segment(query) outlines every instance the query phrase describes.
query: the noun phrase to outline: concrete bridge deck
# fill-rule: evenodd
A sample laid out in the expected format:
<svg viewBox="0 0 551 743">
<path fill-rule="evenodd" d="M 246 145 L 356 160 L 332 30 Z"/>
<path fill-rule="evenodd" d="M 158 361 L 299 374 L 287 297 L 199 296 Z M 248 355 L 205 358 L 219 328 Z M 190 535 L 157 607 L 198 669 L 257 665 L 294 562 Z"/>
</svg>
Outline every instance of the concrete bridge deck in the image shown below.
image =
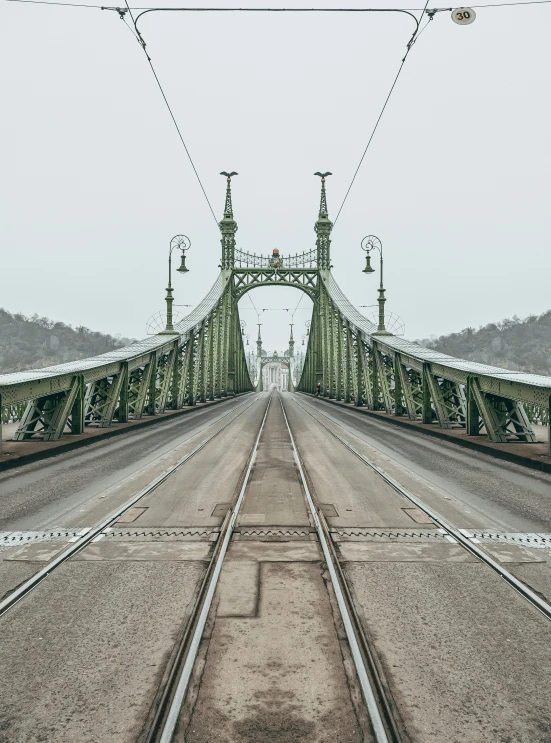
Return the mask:
<svg viewBox="0 0 551 743">
<path fill-rule="evenodd" d="M 182 646 L 231 505 L 240 489 L 270 394 L 247 396 L 0 474 L 0 595 L 5 597 L 63 551 L 84 530 L 99 524 L 170 468 L 185 462 L 1 616 L 0 741 L 133 743 L 156 739 L 152 718 L 177 648 Z M 381 423 L 374 418 L 301 395 L 280 395 L 312 495 L 323 514 L 351 603 L 356 630 L 364 634 L 386 685 L 398 740 L 416 742 L 548 743 L 551 738 L 551 657 L 548 618 L 331 435 L 333 431 L 475 542 L 540 596 L 551 602 L 551 476 Z M 200 743 L 325 743 L 375 740 L 335 593 L 277 395 L 273 394 L 253 465 L 178 720 L 174 740 Z"/>
</svg>

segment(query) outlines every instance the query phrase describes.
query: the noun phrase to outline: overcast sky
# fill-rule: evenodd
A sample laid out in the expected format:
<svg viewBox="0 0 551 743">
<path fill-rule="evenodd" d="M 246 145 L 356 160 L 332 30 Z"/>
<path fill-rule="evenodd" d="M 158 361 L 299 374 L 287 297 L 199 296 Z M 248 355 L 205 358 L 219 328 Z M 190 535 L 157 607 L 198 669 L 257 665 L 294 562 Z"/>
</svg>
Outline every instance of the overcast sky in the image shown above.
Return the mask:
<svg viewBox="0 0 551 743">
<path fill-rule="evenodd" d="M 185 233 L 193 240 L 188 259 L 190 274 L 174 276 L 176 304 L 196 304 L 217 277 L 220 249 L 219 234 L 139 46 L 115 12 L 2 2 L 0 52 L 2 81 L 1 306 L 111 333 L 143 338 L 148 317 L 163 309 L 168 245 L 173 234 Z M 551 68 L 548 57 L 551 5 L 479 9 L 476 21 L 466 28 L 453 24 L 448 13 L 438 13 L 412 50 L 353 189 L 333 231 L 332 256 L 336 278 L 351 301 L 361 306 L 375 303 L 378 274 L 363 275 L 362 237 L 372 232 L 384 242 L 387 308 L 404 318 L 407 337 L 418 338 L 479 325 L 508 316 L 543 312 L 551 307 L 549 280 L 551 272 L 549 189 Z M 285 254 L 312 248 L 319 198 L 318 170 L 333 171 L 327 182 L 330 215 L 334 218 L 405 51 L 414 24 L 401 14 L 333 14 L 155 13 L 142 18 L 141 31 L 218 218 L 222 216 L 225 184 L 219 170 L 238 170 L 232 186 L 239 248 L 268 254 L 276 246 Z M 295 308 L 301 294 L 295 289 L 257 289 L 250 296 L 258 309 L 271 308 L 261 317 L 265 347 L 285 349 L 291 315 L 273 308 Z M 306 297 L 295 314 L 295 335 L 299 343 L 309 311 Z M 241 313 L 254 337 L 256 315 L 245 297 Z"/>
</svg>

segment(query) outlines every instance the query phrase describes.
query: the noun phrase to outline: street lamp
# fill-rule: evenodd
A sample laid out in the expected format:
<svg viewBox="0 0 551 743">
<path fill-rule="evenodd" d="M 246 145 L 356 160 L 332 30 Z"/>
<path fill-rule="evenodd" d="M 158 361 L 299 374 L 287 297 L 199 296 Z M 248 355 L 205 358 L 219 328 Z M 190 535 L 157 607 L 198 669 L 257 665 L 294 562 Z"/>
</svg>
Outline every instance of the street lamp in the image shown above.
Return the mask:
<svg viewBox="0 0 551 743">
<path fill-rule="evenodd" d="M 191 245 L 190 239 L 184 235 L 177 235 L 171 239 L 170 243 L 168 263 L 168 282 L 166 300 L 167 309 L 166 312 L 166 327 L 163 333 L 174 334 L 172 307 L 173 303 L 173 291 L 171 281 L 171 257 L 172 253 L 176 248 L 182 252 L 180 267 L 177 268 L 177 272 L 184 273 L 188 272 L 185 262 L 185 253 Z"/>
<path fill-rule="evenodd" d="M 368 274 L 373 273 L 375 269 L 371 265 L 371 257 L 370 255 L 372 250 L 377 250 L 380 255 L 380 285 L 378 290 L 379 296 L 377 301 L 379 309 L 379 320 L 377 333 L 386 334 L 384 305 L 386 301 L 385 296 L 385 290 L 383 286 L 383 253 L 381 240 L 373 235 L 368 235 L 362 239 L 361 244 L 362 249 L 366 252 L 366 265 L 362 272 Z"/>
</svg>

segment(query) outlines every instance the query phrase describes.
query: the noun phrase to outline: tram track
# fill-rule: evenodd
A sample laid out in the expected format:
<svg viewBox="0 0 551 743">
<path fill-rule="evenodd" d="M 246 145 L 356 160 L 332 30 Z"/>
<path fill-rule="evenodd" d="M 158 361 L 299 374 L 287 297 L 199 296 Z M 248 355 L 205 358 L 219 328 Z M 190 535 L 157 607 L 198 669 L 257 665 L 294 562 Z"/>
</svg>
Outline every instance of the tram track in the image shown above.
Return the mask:
<svg viewBox="0 0 551 743">
<path fill-rule="evenodd" d="M 301 429 L 303 416 L 295 417 L 294 404 L 340 442 L 356 457 L 375 471 L 372 482 L 381 477 L 396 491 L 426 513 L 452 540 L 462 544 L 468 539 L 458 532 L 463 539 L 455 539 L 456 529 L 443 519 L 439 522 L 436 515 L 415 496 L 407 491 L 393 478 L 374 464 L 333 428 L 345 429 L 327 415 L 327 426 L 323 414 L 313 405 L 298 397 L 274 393 L 265 397 L 255 396 L 250 404 L 245 403 L 226 414 L 227 421 L 166 471 L 153 480 L 143 489 L 81 539 L 44 568 L 44 575 L 25 591 L 12 602 L 18 602 L 57 567 L 102 535 L 105 529 L 141 498 L 150 493 L 257 402 L 261 403 L 247 423 L 246 446 L 241 444 L 238 462 L 223 512 L 217 511 L 223 517 L 212 533 L 213 546 L 203 553 L 203 562 L 186 604 L 174 613 L 172 634 L 166 641 L 164 657 L 159 656 L 158 673 L 148 692 L 146 701 L 131 738 L 136 743 L 171 743 L 191 733 L 191 720 L 194 727 L 205 729 L 205 720 L 197 710 L 212 704 L 212 684 L 209 688 L 205 666 L 229 665 L 231 683 L 241 679 L 236 696 L 243 695 L 249 687 L 251 657 L 265 673 L 270 658 L 269 641 L 265 658 L 265 636 L 260 634 L 256 648 L 261 650 L 261 657 L 246 654 L 241 664 L 236 660 L 235 651 L 229 660 L 225 649 L 220 654 L 220 634 L 229 633 L 228 615 L 239 631 L 239 623 L 248 624 L 250 631 L 247 642 L 252 642 L 253 632 L 274 631 L 267 623 L 268 605 L 263 603 L 264 629 L 253 629 L 260 624 L 259 614 L 220 612 L 220 602 L 224 601 L 224 578 L 227 568 L 243 559 L 244 551 L 234 553 L 232 549 L 252 545 L 249 560 L 255 549 L 259 560 L 270 560 L 263 553 L 262 541 L 269 541 L 265 533 L 281 528 L 283 533 L 273 540 L 299 545 L 313 542 L 310 560 L 313 570 L 305 580 L 318 580 L 323 587 L 314 606 L 316 613 L 321 613 L 328 593 L 330 597 L 329 627 L 338 629 L 343 655 L 348 665 L 341 686 L 346 689 L 345 678 L 354 690 L 356 715 L 350 717 L 358 722 L 360 709 L 365 740 L 381 743 L 410 743 L 410 722 L 407 714 L 401 712 L 395 700 L 396 678 L 384 663 L 385 655 L 371 637 L 372 625 L 366 622 L 361 597 L 358 603 L 357 585 L 349 573 L 338 545 L 334 544 L 333 530 L 324 512 L 323 489 L 318 480 L 318 472 L 311 465 L 311 448 Z M 257 511 L 273 519 L 274 508 L 296 517 L 298 500 L 304 513 L 303 520 L 268 520 L 262 537 L 264 515 L 259 520 Z M 292 472 L 296 484 L 284 492 L 279 485 Z M 318 626 L 314 641 L 327 652 Z M 308 685 L 318 689 L 321 682 L 312 675 Z M 465 545 L 472 555 L 481 550 L 476 544 Z M 301 558 L 296 552 L 288 560 L 299 566 Z M 301 668 L 313 668 L 309 664 L 315 653 L 307 657 Z M 268 470 L 272 489 L 266 489 L 264 479 Z M 231 585 L 231 591 L 238 595 L 241 583 Z M 290 470 L 283 467 L 284 458 L 283 439 L 286 447 L 286 461 Z M 286 637 L 281 640 L 294 648 L 293 639 Z M 296 536 L 284 537 L 291 530 L 297 530 Z M 356 469 L 364 477 L 365 469 L 360 465 Z M 317 710 L 317 720 L 327 721 Z M 211 726 L 216 718 L 208 717 L 207 724 Z M 300 631 L 312 633 L 312 625 Z M 264 686 L 255 687 L 255 693 L 261 693 Z M 272 617 L 277 621 L 282 616 L 276 612 Z M 272 494 L 279 484 L 277 497 Z M 218 448 L 226 446 L 224 438 Z M 301 632 L 293 636 L 295 643 Z M 217 729 L 206 727 L 207 733 Z M 210 457 L 209 448 L 203 456 Z M 280 659 L 278 647 L 275 658 Z M 341 655 L 337 650 L 340 668 Z M 286 582 L 285 591 L 291 590 Z M 339 486 L 336 479 L 332 487 Z M 385 668 L 389 676 L 389 682 L 385 675 Z M 273 503 L 285 503 L 277 507 Z M 320 668 L 316 667 L 321 680 Z"/>
<path fill-rule="evenodd" d="M 0 618 L 39 585 L 55 570 L 77 554 L 99 537 L 120 518 L 127 511 L 136 505 L 139 501 L 153 492 L 157 487 L 163 483 L 175 472 L 188 462 L 256 403 L 256 398 L 251 401 L 245 401 L 207 424 L 203 430 L 207 430 L 229 416 L 233 416 L 227 422 L 206 438 L 166 470 L 153 479 L 143 488 L 117 508 L 93 527 L 88 529 L 71 544 L 44 567 L 21 584 L 0 602 Z M 184 442 L 179 442 L 173 449 L 180 447 Z M 242 408 L 236 415 L 231 414 Z"/>
<path fill-rule="evenodd" d="M 354 606 L 350 592 L 330 535 L 329 527 L 321 508 L 312 492 L 306 470 L 294 438 L 281 396 L 278 396 L 304 490 L 330 576 L 333 588 L 364 699 L 377 743 L 405 743 L 406 739 L 396 705 L 375 650 L 364 632 Z"/>
<path fill-rule="evenodd" d="M 357 679 L 376 743 L 407 743 L 410 739 L 386 676 L 375 645 L 364 628 L 332 538 L 329 525 L 318 500 L 305 462 L 295 439 L 282 396 L 278 392 L 278 398 L 307 505 L 322 553 L 354 665 Z M 193 676 L 193 671 L 209 617 L 219 578 L 241 506 L 247 495 L 247 490 L 260 440 L 273 396 L 269 401 L 244 473 L 238 496 L 226 516 L 191 617 L 188 621 L 165 675 L 159 694 L 150 714 L 150 724 L 145 726 L 137 743 L 173 743 Z M 344 438 L 335 433 L 300 401 L 297 405 L 366 465 L 373 469 L 381 478 L 431 518 L 454 540 L 461 544 L 479 559 L 494 569 L 528 600 L 548 617 L 547 605 L 505 569 L 414 495 L 401 486 L 397 481 L 365 457 Z"/>
<path fill-rule="evenodd" d="M 308 402 L 296 400 L 297 405 L 329 433 L 334 438 L 365 465 L 375 472 L 389 485 L 396 491 L 424 513 L 445 532 L 448 538 L 460 544 L 469 552 L 501 577 L 519 594 L 542 613 L 547 619 L 551 619 L 551 605 L 501 565 L 477 544 L 430 506 L 417 496 L 401 485 L 397 480 L 359 451 L 348 441 L 337 433 L 319 418 L 318 414 L 342 430 L 354 436 L 352 432 L 347 432 L 344 426 Z M 314 409 L 316 414 L 312 413 Z"/>
<path fill-rule="evenodd" d="M 138 743 L 170 743 L 173 739 L 181 709 L 187 692 L 199 648 L 233 530 L 242 504 L 253 467 L 260 440 L 272 400 L 270 395 L 257 435 L 245 466 L 238 494 L 227 512 L 221 527 L 216 546 L 203 579 L 193 611 L 190 618 L 183 627 L 168 664 L 147 720 L 138 739 Z"/>
<path fill-rule="evenodd" d="M 329 527 L 311 487 L 310 480 L 297 447 L 280 393 L 278 398 L 307 505 L 315 528 L 342 622 L 376 743 L 407 743 L 407 738 L 395 703 L 374 648 L 364 633 L 330 536 Z M 137 743 L 172 743 L 191 680 L 194 666 L 226 555 L 242 503 L 245 499 L 259 444 L 273 396 L 271 395 L 245 469 L 238 495 L 226 515 L 214 551 L 197 597 L 191 617 L 183 628 L 171 657 L 155 700 Z"/>
</svg>

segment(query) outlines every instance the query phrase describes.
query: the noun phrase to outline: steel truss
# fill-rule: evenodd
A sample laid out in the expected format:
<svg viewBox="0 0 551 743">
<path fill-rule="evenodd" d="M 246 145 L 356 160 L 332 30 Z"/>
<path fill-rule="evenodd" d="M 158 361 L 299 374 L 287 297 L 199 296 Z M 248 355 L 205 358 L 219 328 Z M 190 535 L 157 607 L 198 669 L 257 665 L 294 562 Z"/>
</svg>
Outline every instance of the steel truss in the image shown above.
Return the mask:
<svg viewBox="0 0 551 743">
<path fill-rule="evenodd" d="M 500 380 L 499 394 L 497 390 L 498 380 L 486 374 L 491 367 L 484 368 L 485 374 L 473 374 L 466 369 L 445 366 L 441 357 L 436 364 L 422 358 L 426 350 L 387 334 L 378 333 L 374 325 L 366 331 L 357 324 L 357 310 L 351 318 L 335 300 L 343 297 L 332 278 L 322 275 L 319 296 L 315 301 L 309 340 L 302 375 L 297 387 L 298 391 L 311 392 L 320 384 L 321 396 L 420 421 L 425 424 L 436 424 L 442 428 L 462 428 L 469 436 L 484 433 L 495 443 L 511 441 L 537 442 L 530 419 L 548 424 L 551 380 L 540 376 L 538 386 Z M 400 346 L 406 344 L 416 348 L 417 358 L 401 352 Z M 462 367 L 481 367 L 462 361 Z"/>
<path fill-rule="evenodd" d="M 322 183 L 319 214 L 315 225 L 316 249 L 285 257 L 275 250 L 271 257 L 237 251 L 235 237 L 238 227 L 233 215 L 231 183 L 228 178 L 223 219 L 220 223 L 222 254 L 220 275 L 203 301 L 169 333 L 164 332 L 108 354 L 48 368 L 0 376 L 0 423 L 20 422 L 14 437 L 18 441 L 37 439 L 53 442 L 64 434 L 80 434 L 89 426 L 106 427 L 255 389 L 248 371 L 237 304 L 246 292 L 260 286 L 291 286 L 306 292 L 314 304 L 309 337 L 297 390 L 312 393 L 319 384 L 322 396 L 443 428 L 457 428 L 472 436 L 485 434 L 495 443 L 537 441 L 532 422 L 549 425 L 551 378 L 510 371 L 450 357 L 388 333 L 381 333 L 345 297 L 331 274 L 331 233 L 324 179 Z M 262 357 L 260 336 L 257 357 L 257 390 L 262 389 L 261 367 L 272 360 L 289 364 L 289 389 L 294 389 L 294 340 L 290 338 L 290 357 Z"/>
</svg>

